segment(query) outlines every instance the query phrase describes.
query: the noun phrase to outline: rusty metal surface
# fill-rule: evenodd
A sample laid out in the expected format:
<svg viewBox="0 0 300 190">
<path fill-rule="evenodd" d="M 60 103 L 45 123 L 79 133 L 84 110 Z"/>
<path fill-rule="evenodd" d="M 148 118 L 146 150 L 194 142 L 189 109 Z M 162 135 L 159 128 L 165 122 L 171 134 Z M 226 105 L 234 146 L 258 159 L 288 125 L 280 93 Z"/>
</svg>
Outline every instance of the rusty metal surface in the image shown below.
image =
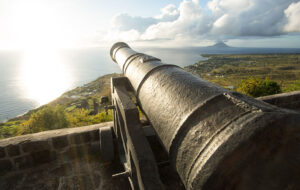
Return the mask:
<svg viewBox="0 0 300 190">
<path fill-rule="evenodd" d="M 300 173 L 300 142 L 299 138 L 300 130 L 300 115 L 295 112 L 281 109 L 261 101 L 236 93 L 230 92 L 209 82 L 196 77 L 175 66 L 166 66 L 157 59 L 149 59 L 147 55 L 135 52 L 126 43 L 116 43 L 111 50 L 112 59 L 122 68 L 126 65 L 124 73 L 128 78 L 134 89 L 140 104 L 170 156 L 172 164 L 176 169 L 187 189 L 217 189 L 221 187 L 225 189 L 253 189 L 254 185 L 258 189 L 270 188 L 267 184 L 273 183 L 273 189 L 295 188 L 299 185 Z M 249 154 L 240 155 L 239 152 L 245 152 L 250 142 L 256 142 L 257 146 L 252 148 Z M 294 159 L 293 164 L 286 164 L 287 160 Z M 264 142 L 276 142 L 278 146 Z M 267 154 L 264 158 L 255 154 Z M 260 138 L 261 133 L 267 140 Z M 239 158 L 237 166 L 234 161 Z M 283 132 L 278 137 L 278 131 Z M 252 186 L 246 185 L 253 182 Z M 286 150 L 289 145 L 291 149 Z M 254 169 L 249 171 L 249 167 Z"/>
<path fill-rule="evenodd" d="M 132 189 L 138 189 L 142 190 L 151 189 L 164 189 L 160 179 L 155 159 L 145 135 L 141 124 L 139 118 L 139 114 L 136 106 L 131 99 L 126 88 L 127 78 L 123 77 L 118 78 L 112 78 L 112 100 L 114 107 L 114 131 L 118 141 L 119 141 L 118 145 L 120 150 L 119 153 L 121 157 L 121 161 L 124 165 L 124 172 L 113 176 L 116 177 L 124 177 L 129 179 Z"/>
</svg>

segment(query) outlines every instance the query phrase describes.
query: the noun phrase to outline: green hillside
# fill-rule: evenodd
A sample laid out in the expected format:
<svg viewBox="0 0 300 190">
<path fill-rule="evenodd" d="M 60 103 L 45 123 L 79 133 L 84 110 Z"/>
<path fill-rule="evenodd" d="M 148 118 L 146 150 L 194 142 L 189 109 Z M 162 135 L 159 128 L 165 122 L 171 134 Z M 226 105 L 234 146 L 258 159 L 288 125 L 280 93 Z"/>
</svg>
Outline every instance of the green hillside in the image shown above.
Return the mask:
<svg viewBox="0 0 300 190">
<path fill-rule="evenodd" d="M 293 91 L 296 90 L 300 90 L 300 54 L 253 54 L 249 55 L 202 55 L 208 59 L 186 67 L 185 69 L 190 72 L 204 79 L 212 82 L 229 89 L 234 90 L 238 87 L 242 80 L 246 80 L 251 77 L 263 79 L 267 78 L 267 79 L 275 81 L 280 85 L 283 92 Z"/>
<path fill-rule="evenodd" d="M 0 139 L 23 134 L 34 133 L 47 130 L 71 127 L 75 127 L 89 125 L 113 120 L 112 119 L 112 112 L 105 113 L 104 106 L 99 104 L 99 100 L 101 96 L 106 96 L 110 97 L 110 78 L 120 76 L 120 74 L 110 74 L 101 77 L 87 84 L 69 91 L 63 94 L 55 100 L 34 110 L 31 110 L 22 116 L 11 119 L 4 123 L 0 123 Z"/>
</svg>

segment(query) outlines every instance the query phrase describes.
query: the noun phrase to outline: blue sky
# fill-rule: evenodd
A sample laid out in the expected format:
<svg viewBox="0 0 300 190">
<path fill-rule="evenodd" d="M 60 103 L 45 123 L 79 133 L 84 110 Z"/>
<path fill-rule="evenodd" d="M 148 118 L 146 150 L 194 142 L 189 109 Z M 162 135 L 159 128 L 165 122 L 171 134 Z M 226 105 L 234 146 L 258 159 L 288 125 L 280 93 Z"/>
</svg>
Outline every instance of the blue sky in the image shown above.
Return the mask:
<svg viewBox="0 0 300 190">
<path fill-rule="evenodd" d="M 123 1 L 119 0 L 110 1 L 96 0 L 0 0 L 0 49 L 6 49 L 53 48 L 77 48 L 95 46 L 108 46 L 117 41 L 125 41 L 136 45 L 147 46 L 203 46 L 212 44 L 218 41 L 225 41 L 232 46 L 257 47 L 295 47 L 300 48 L 300 0 L 199 0 L 151 0 L 146 1 L 130 0 Z"/>
</svg>

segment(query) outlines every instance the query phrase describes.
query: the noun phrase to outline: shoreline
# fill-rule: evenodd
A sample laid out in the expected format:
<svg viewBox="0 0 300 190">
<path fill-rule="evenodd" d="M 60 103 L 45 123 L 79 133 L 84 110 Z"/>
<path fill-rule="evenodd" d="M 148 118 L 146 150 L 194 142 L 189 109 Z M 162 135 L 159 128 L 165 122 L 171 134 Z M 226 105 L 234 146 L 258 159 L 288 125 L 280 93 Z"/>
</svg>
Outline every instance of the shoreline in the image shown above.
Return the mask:
<svg viewBox="0 0 300 190">
<path fill-rule="evenodd" d="M 225 54 L 219 54 L 202 53 L 198 55 L 203 58 L 205 58 L 199 60 L 195 63 L 182 67 L 184 69 L 189 72 L 198 76 L 206 80 L 215 82 L 217 81 L 210 76 L 206 76 L 209 74 L 206 69 L 211 70 L 213 69 L 209 68 L 204 68 L 207 67 L 211 67 L 209 66 L 214 65 L 217 67 L 222 66 L 218 63 L 214 63 L 223 59 L 223 57 L 226 57 L 226 59 L 234 57 L 256 56 L 277 56 L 275 55 L 281 56 L 285 56 L 300 55 L 300 53 L 253 53 L 255 54 L 247 53 L 241 54 L 237 53 Z M 23 113 L 11 118 L 7 119 L 4 121 L 0 122 L 0 124 L 2 124 L 6 122 L 18 120 L 18 119 L 28 115 L 35 111 L 36 111 L 47 105 L 51 105 L 55 102 L 56 102 L 60 99 L 67 94 L 69 94 L 81 88 L 83 89 L 96 82 L 99 82 L 104 78 L 115 75 L 121 75 L 117 73 L 110 73 L 112 74 L 108 74 L 100 76 L 96 79 L 92 81 L 67 91 L 62 94 L 57 98 L 46 104 L 41 105 L 33 109 L 31 109 Z M 235 86 L 233 85 L 223 85 L 219 83 L 218 84 L 218 80 L 216 84 L 225 88 L 229 86 Z M 215 58 L 220 58 L 221 56 L 221 59 L 217 59 Z M 224 64 L 228 64 L 227 62 Z"/>
<path fill-rule="evenodd" d="M 183 67 L 183 69 L 205 80 L 232 91 L 236 91 L 239 84 L 250 77 L 257 77 L 262 79 L 266 77 L 277 82 L 281 87 L 283 92 L 288 92 L 300 90 L 300 61 L 300 54 L 269 54 L 200 54 L 200 56 L 206 58 L 206 60 L 198 60 L 196 63 Z M 54 100 L 46 104 L 40 106 L 34 109 L 29 110 L 23 114 L 12 118 L 5 122 L 0 123 L 0 139 L 2 132 L 2 137 L 6 137 L 9 135 L 3 135 L 3 131 L 7 134 L 12 134 L 6 132 L 12 130 L 11 127 L 21 128 L 29 119 L 32 114 L 43 110 L 50 107 L 54 108 L 58 106 L 63 107 L 63 112 L 67 114 L 83 109 L 86 114 L 86 117 L 94 116 L 104 111 L 103 106 L 99 105 L 99 100 L 101 96 L 106 96 L 110 97 L 110 78 L 115 76 L 121 76 L 121 74 L 115 73 L 111 74 L 107 74 L 99 77 L 95 80 L 67 91 Z M 76 120 L 77 116 L 73 114 L 72 118 Z M 93 118 L 91 122 L 95 122 L 95 118 Z M 16 134 L 15 130 L 13 134 Z"/>
<path fill-rule="evenodd" d="M 8 119 L 4 121 L 0 122 L 0 125 L 5 123 L 8 122 L 26 119 L 33 113 L 47 106 L 52 106 L 60 104 L 63 104 L 65 101 L 72 99 L 75 101 L 80 99 L 84 97 L 87 98 L 94 95 L 96 91 L 94 91 L 94 93 L 91 91 L 91 86 L 95 85 L 102 83 L 106 83 L 102 81 L 106 81 L 108 77 L 118 76 L 121 74 L 115 73 L 110 73 L 112 74 L 108 74 L 101 76 L 100 76 L 96 79 L 80 86 L 78 86 L 70 90 L 68 90 L 55 99 L 45 104 L 39 106 L 33 109 L 31 109 L 25 112 L 14 117 Z M 104 86 L 99 88 L 105 88 L 105 87 Z M 94 87 L 92 90 L 95 90 Z M 81 91 L 78 90 L 81 89 Z"/>
</svg>

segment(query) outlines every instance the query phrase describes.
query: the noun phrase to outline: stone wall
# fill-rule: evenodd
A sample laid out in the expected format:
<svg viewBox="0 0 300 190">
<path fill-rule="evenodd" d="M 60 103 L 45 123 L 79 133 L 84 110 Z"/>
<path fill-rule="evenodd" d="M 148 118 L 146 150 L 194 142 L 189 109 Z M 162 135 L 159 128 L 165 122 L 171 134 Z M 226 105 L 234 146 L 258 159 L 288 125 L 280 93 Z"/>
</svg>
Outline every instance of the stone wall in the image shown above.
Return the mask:
<svg viewBox="0 0 300 190">
<path fill-rule="evenodd" d="M 0 189 L 60 189 L 111 189 L 113 185 L 115 189 L 129 189 L 127 181 L 112 181 L 111 175 L 122 171 L 122 167 L 117 163 L 105 163 L 101 162 L 99 138 L 99 128 L 103 127 L 112 126 L 113 122 L 108 122 L 100 124 L 75 128 L 71 128 L 47 131 L 43 132 L 0 140 Z M 258 98 L 273 105 L 281 107 L 300 111 L 300 91 L 287 93 Z M 173 187 L 165 189 L 175 189 Z M 168 176 L 163 173 L 162 176 Z M 170 184 L 174 184 L 173 180 Z M 169 174 L 169 170 L 166 170 Z"/>
<path fill-rule="evenodd" d="M 300 91 L 293 91 L 295 92 L 284 93 L 267 96 L 258 98 L 259 99 L 279 107 L 290 109 L 297 111 L 300 111 Z"/>
<path fill-rule="evenodd" d="M 66 160 L 69 160 L 86 155 L 99 154 L 100 149 L 99 142 L 99 127 L 112 126 L 111 122 L 83 127 L 62 129 L 42 132 L 34 134 L 20 136 L 1 140 L 0 143 L 0 175 L 6 174 L 10 171 L 16 171 L 38 166 L 47 163 L 57 160 L 62 162 Z"/>
</svg>

